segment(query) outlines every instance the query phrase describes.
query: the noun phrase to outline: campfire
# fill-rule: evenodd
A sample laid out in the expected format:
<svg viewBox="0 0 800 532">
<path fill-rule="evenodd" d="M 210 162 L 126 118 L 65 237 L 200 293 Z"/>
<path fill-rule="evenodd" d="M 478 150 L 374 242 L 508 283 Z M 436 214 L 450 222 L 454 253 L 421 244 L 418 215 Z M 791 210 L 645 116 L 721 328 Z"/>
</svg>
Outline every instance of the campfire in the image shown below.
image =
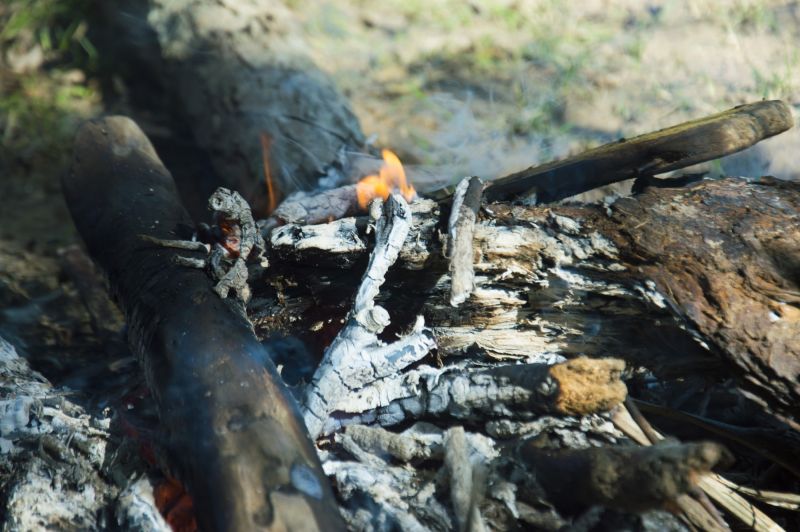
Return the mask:
<svg viewBox="0 0 800 532">
<path fill-rule="evenodd" d="M 73 159 L 63 178 L 64 198 L 85 246 L 62 259 L 92 323 L 102 323 L 120 307 L 126 328 L 91 332 L 104 345 L 124 352 L 125 368 L 107 371 L 124 381 L 124 394 L 102 386 L 87 400 L 55 387 L 0 337 L 0 371 L 8 378 L 0 411 L 0 449 L 15 468 L 4 494 L 10 529 L 116 527 L 135 530 L 439 530 L 574 529 L 781 530 L 797 522 L 797 431 L 800 400 L 796 270 L 800 186 L 768 177 L 707 179 L 695 174 L 663 175 L 735 153 L 794 126 L 790 109 L 780 100 L 755 102 L 524 169 L 497 179 L 459 175 L 437 190 L 412 181 L 397 154 L 366 142 L 353 114 L 325 77 L 228 59 L 229 48 L 247 59 L 253 36 L 185 26 L 197 50 L 219 49 L 196 62 L 181 55 L 165 17 L 151 16 L 169 74 L 181 90 L 181 111 L 220 176 L 208 192 L 203 220 L 189 214 L 184 182 L 176 182 L 150 138 L 132 117 L 112 116 L 89 121 L 77 132 Z M 635 193 L 588 203 L 573 201 L 576 195 L 630 179 Z M 243 121 L 230 107 L 257 105 L 272 121 Z M 366 172 L 355 161 L 377 162 Z"/>
<path fill-rule="evenodd" d="M 415 189 L 407 180 L 405 172 L 399 158 L 391 150 L 385 149 L 382 152 L 383 163 L 378 174 L 370 174 L 359 180 L 356 186 L 356 193 L 359 209 L 366 210 L 371 201 L 378 197 L 386 201 L 392 193 L 400 193 L 406 201 L 412 201 L 416 195 Z"/>
</svg>

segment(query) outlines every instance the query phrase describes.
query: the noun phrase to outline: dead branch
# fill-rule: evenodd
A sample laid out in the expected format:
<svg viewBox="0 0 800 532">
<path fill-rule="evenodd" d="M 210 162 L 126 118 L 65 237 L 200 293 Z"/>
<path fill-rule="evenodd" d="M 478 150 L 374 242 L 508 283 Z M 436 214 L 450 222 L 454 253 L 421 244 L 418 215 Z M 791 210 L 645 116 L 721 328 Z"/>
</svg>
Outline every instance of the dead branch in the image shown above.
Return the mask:
<svg viewBox="0 0 800 532">
<path fill-rule="evenodd" d="M 534 196 L 539 204 L 557 201 L 608 184 L 636 177 L 660 174 L 714 159 L 740 151 L 762 140 L 787 130 L 794 125 L 791 112 L 785 102 L 774 100 L 742 105 L 723 112 L 629 139 L 623 139 L 565 159 L 530 168 L 493 181 L 486 187 L 485 194 L 488 201 L 511 200 L 519 196 Z M 434 193 L 430 196 L 441 201 L 453 193 L 447 188 Z"/>
</svg>

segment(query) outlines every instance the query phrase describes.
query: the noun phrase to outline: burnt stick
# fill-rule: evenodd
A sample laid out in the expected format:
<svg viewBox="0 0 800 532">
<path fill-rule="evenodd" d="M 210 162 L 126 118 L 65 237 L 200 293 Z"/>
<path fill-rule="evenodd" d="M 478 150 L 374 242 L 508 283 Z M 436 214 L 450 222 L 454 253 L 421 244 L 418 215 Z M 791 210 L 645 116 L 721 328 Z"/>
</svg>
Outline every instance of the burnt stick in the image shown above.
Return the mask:
<svg viewBox="0 0 800 532">
<path fill-rule="evenodd" d="M 793 127 L 794 123 L 789 107 L 779 99 L 741 105 L 723 112 L 632 138 L 619 140 L 567 158 L 532 167 L 489 182 L 484 192 L 487 201 L 506 201 L 535 193 L 538 204 L 553 202 L 612 183 L 636 177 L 657 175 L 728 155 L 742 150 Z M 440 202 L 449 200 L 455 187 L 447 187 L 426 195 Z"/>
<path fill-rule="evenodd" d="M 343 529 L 333 497 L 296 406 L 243 313 L 233 303 L 221 300 L 213 291 L 213 281 L 202 271 L 177 265 L 174 256 L 190 253 L 154 245 L 138 235 L 162 239 L 180 239 L 181 228 L 193 223 L 179 200 L 175 184 L 144 134 L 133 121 L 123 117 L 110 117 L 86 123 L 78 133 L 72 166 L 63 179 L 64 192 L 71 214 L 91 256 L 109 277 L 113 295 L 125 313 L 129 329 L 129 343 L 140 358 L 149 387 L 155 399 L 166 438 L 167 462 L 192 495 L 199 525 L 203 530 L 256 530 L 271 527 L 286 529 Z"/>
</svg>

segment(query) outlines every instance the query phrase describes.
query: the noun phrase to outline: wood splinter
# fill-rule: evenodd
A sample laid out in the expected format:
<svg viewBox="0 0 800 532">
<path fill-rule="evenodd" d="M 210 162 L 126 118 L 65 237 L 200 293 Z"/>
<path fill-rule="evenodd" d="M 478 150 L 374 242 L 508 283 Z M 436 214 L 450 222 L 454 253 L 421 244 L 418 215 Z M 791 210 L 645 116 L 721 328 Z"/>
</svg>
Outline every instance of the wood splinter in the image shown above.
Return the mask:
<svg viewBox="0 0 800 532">
<path fill-rule="evenodd" d="M 452 209 L 449 219 L 448 226 L 449 239 L 448 244 L 449 269 L 451 277 L 450 305 L 457 307 L 467 299 L 475 287 L 473 260 L 473 238 L 476 221 L 481 202 L 483 183 L 478 177 L 464 178 L 459 184 L 454 195 Z"/>
</svg>

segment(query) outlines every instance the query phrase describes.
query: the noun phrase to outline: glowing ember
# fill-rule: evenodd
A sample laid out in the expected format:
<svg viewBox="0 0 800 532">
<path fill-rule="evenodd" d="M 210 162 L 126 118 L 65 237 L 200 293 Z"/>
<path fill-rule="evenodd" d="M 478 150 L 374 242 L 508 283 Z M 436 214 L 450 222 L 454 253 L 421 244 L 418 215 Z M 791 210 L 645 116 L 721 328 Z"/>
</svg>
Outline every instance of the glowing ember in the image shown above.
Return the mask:
<svg viewBox="0 0 800 532">
<path fill-rule="evenodd" d="M 193 507 L 193 501 L 180 483 L 176 479 L 168 478 L 154 489 L 154 497 L 156 505 L 174 532 L 198 532 L 198 527 L 195 518 Z"/>
<path fill-rule="evenodd" d="M 378 175 L 372 174 L 365 177 L 357 183 L 357 196 L 359 207 L 364 210 L 374 198 L 379 197 L 386 199 L 394 191 L 400 192 L 407 201 L 411 201 L 416 195 L 414 187 L 408 183 L 402 164 L 397 156 L 388 149 L 382 150 L 383 164 Z"/>
</svg>

